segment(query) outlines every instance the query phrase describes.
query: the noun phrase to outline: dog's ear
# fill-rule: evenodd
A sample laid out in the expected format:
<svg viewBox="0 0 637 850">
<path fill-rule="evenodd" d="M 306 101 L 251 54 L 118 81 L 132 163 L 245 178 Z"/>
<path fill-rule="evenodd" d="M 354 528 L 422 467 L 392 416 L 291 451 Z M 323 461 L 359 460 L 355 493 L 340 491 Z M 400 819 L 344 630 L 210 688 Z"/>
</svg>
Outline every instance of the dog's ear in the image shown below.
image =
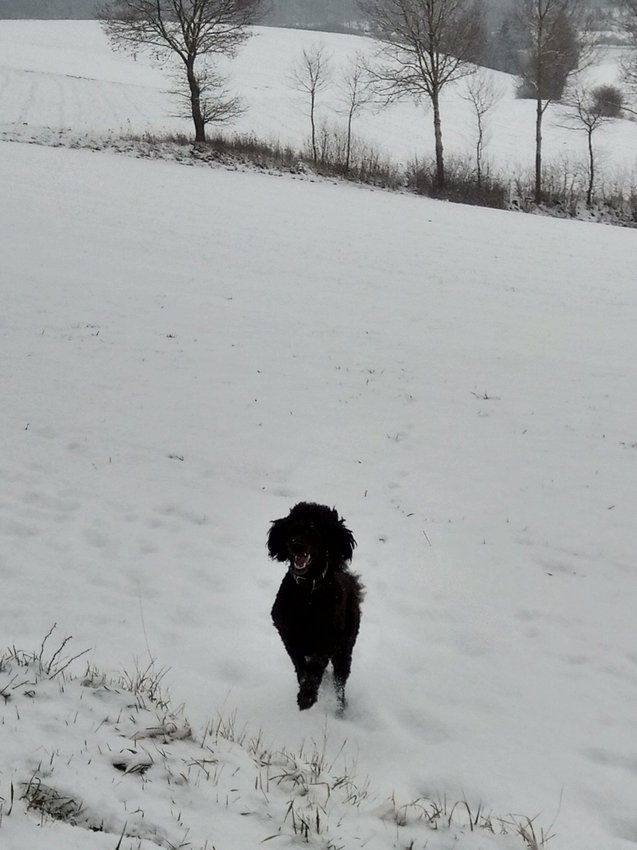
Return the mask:
<svg viewBox="0 0 637 850">
<path fill-rule="evenodd" d="M 347 562 L 351 560 L 353 555 L 353 551 L 357 544 L 352 533 L 346 526 L 344 522 L 338 515 L 338 513 L 333 508 L 330 513 L 330 519 L 327 529 L 327 547 L 329 552 L 336 558 L 339 563 Z"/>
<path fill-rule="evenodd" d="M 287 561 L 289 557 L 287 542 L 288 517 L 273 520 L 267 538 L 267 546 L 270 558 L 283 562 Z"/>
</svg>

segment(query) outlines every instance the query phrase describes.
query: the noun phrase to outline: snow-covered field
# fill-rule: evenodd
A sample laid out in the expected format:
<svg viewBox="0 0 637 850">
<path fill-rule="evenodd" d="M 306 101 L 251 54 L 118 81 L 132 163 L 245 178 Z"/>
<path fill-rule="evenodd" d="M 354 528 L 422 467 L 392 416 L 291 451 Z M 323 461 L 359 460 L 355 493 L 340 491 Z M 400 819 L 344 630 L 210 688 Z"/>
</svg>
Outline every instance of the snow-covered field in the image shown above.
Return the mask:
<svg viewBox="0 0 637 850">
<path fill-rule="evenodd" d="M 308 839 L 316 847 L 514 850 L 523 846 L 512 825 L 531 817 L 556 850 L 629 850 L 637 845 L 637 762 L 634 519 L 637 503 L 637 304 L 634 231 L 456 206 L 349 186 L 156 162 L 0 141 L 0 384 L 3 394 L 0 514 L 2 595 L 0 645 L 37 653 L 54 623 L 41 655 L 53 678 L 36 679 L 24 656 L 6 659 L 0 670 L 0 847 L 10 850 L 134 850 L 176 846 L 222 850 L 303 844 L 299 811 L 320 812 Z M 368 587 L 345 719 L 336 719 L 328 691 L 310 712 L 297 712 L 292 668 L 268 617 L 282 571 L 265 556 L 268 523 L 303 498 L 336 505 L 359 541 L 353 564 Z M 45 123 L 89 134 L 124 127 L 134 76 L 122 77 L 123 59 L 84 45 L 74 53 L 54 40 L 66 24 L 22 24 L 41 33 L 19 71 L 2 23 L 5 132 L 40 134 Z M 107 678 L 146 669 L 152 658 L 182 715 L 158 718 Z M 158 72 L 131 63 L 155 129 L 163 103 Z M 30 80 L 34 101 L 48 84 L 47 119 L 23 103 L 25 128 L 13 127 L 17 80 Z M 457 802 L 509 824 L 506 836 L 469 828 Z M 447 810 L 434 832 L 426 823 L 427 800 Z M 41 815 L 42 808 L 78 822 L 76 826 Z M 55 676 L 66 659 L 87 649 L 88 653 Z M 78 81 L 94 61 L 93 81 Z M 55 656 L 65 634 L 74 638 Z"/>
<path fill-rule="evenodd" d="M 22 138 L 51 141 L 166 132 L 192 132 L 191 122 L 173 117 L 181 108 L 170 93 L 179 78 L 172 67 L 160 68 L 148 57 L 113 53 L 96 22 L 0 21 L 0 138 Z M 248 110 L 234 123 L 235 130 L 301 148 L 309 134 L 306 98 L 296 90 L 290 76 L 304 49 L 322 45 L 331 65 L 331 85 L 318 97 L 317 120 L 333 127 L 344 126 L 342 76 L 359 51 L 369 56 L 375 49 L 372 41 L 352 36 L 258 28 L 234 62 L 226 66 L 233 90 L 241 95 Z M 534 102 L 515 99 L 513 78 L 500 72 L 486 72 L 500 97 L 485 119 L 486 156 L 495 169 L 514 179 L 532 173 L 535 137 Z M 355 120 L 354 133 L 389 157 L 403 164 L 433 155 L 432 117 L 424 105 L 417 106 L 408 101 L 380 111 L 370 105 Z M 594 136 L 599 177 L 608 189 L 617 184 L 637 185 L 637 123 L 619 119 L 604 126 Z M 583 167 L 587 157 L 585 133 L 568 128 L 563 107 L 550 105 L 544 121 L 544 157 L 567 181 Z M 473 157 L 476 133 L 474 113 L 465 98 L 465 83 L 446 88 L 443 99 L 443 128 L 447 156 Z M 596 83 L 618 83 L 618 50 L 608 49 L 597 67 L 585 72 Z"/>
</svg>

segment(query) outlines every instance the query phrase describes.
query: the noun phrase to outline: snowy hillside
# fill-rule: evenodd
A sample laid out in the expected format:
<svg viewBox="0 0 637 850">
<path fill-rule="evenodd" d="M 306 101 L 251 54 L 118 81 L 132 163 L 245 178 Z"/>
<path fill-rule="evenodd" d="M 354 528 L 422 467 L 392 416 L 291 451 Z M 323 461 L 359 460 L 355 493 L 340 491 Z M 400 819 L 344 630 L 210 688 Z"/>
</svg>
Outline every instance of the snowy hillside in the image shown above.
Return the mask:
<svg viewBox="0 0 637 850">
<path fill-rule="evenodd" d="M 522 850 L 523 832 L 557 850 L 634 850 L 637 671 L 634 631 L 637 584 L 633 547 L 637 489 L 637 304 L 634 231 L 463 207 L 362 188 L 3 141 L 0 145 L 0 384 L 3 394 L 0 520 L 3 601 L 0 648 L 0 846 L 6 850 L 151 850 L 159 846 L 235 850 L 269 846 Z M 353 563 L 368 588 L 344 719 L 337 719 L 328 689 L 308 713 L 296 709 L 294 676 L 268 615 L 283 569 L 266 558 L 268 524 L 302 498 L 336 505 L 359 541 Z M 161 75 L 95 48 L 65 49 L 41 23 L 40 40 L 20 61 L 3 42 L 3 132 L 25 140 L 55 127 L 98 136 L 111 121 L 140 120 L 127 67 L 135 67 L 150 126 L 164 114 Z M 33 99 L 22 102 L 24 127 L 14 116 L 25 80 Z M 159 678 L 158 704 L 147 697 Z"/>
<path fill-rule="evenodd" d="M 190 122 L 172 117 L 180 110 L 169 91 L 175 87 L 174 68 L 160 68 L 147 57 L 113 53 L 97 22 L 1 21 L 0 32 L 0 138 L 62 139 L 170 132 L 192 132 Z M 344 72 L 359 51 L 369 55 L 375 48 L 370 40 L 345 35 L 259 28 L 228 69 L 233 89 L 243 97 L 247 110 L 233 125 L 237 131 L 301 148 L 308 136 L 307 103 L 291 82 L 291 71 L 305 49 L 322 43 L 330 60 L 332 83 L 318 99 L 317 120 L 333 126 L 343 126 L 343 97 L 339 90 Z M 505 74 L 487 71 L 500 97 L 486 118 L 486 156 L 495 169 L 515 178 L 531 173 L 534 154 L 534 102 L 515 99 L 513 78 Z M 432 116 L 425 106 L 406 102 L 381 111 L 371 106 L 355 120 L 354 132 L 384 154 L 404 163 L 433 156 Z M 606 186 L 637 184 L 637 123 L 618 119 L 601 128 L 595 135 L 598 167 Z M 586 161 L 586 138 L 583 132 L 565 128 L 564 108 L 550 105 L 544 123 L 544 156 L 568 180 Z M 443 101 L 443 131 L 447 156 L 473 156 L 476 130 L 474 112 L 465 98 L 464 82 L 445 90 Z M 610 50 L 598 67 L 587 72 L 597 82 L 617 82 L 617 51 Z"/>
</svg>

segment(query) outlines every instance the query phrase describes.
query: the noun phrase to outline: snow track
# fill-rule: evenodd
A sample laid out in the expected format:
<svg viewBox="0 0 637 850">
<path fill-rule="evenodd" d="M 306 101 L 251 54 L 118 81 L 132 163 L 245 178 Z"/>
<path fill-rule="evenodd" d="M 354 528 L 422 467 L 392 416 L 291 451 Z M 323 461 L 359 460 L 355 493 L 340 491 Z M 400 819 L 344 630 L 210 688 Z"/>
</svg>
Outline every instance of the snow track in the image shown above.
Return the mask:
<svg viewBox="0 0 637 850">
<path fill-rule="evenodd" d="M 157 128 L 156 116 L 167 103 L 168 97 L 154 89 L 63 74 L 52 74 L 34 71 L 20 71 L 6 68 L 0 72 L 0 85 L 2 89 L 2 125 L 6 132 L 10 128 L 28 128 L 28 132 L 37 132 L 38 128 L 54 128 L 82 133 L 95 133 L 98 138 L 102 135 L 125 136 L 133 132 L 138 134 L 155 132 Z"/>
</svg>

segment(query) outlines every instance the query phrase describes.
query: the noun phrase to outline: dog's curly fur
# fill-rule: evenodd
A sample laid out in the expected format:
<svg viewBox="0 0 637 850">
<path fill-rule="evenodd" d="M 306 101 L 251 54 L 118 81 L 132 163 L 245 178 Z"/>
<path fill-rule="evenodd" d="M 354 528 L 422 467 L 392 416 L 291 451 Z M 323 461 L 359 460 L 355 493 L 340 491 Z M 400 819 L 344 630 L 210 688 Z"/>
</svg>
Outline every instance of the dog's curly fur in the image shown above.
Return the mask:
<svg viewBox="0 0 637 850">
<path fill-rule="evenodd" d="M 332 662 L 339 713 L 345 709 L 345 685 L 350 673 L 352 653 L 359 631 L 363 587 L 358 577 L 349 571 L 347 566 L 357 542 L 335 509 L 315 503 L 301 502 L 293 507 L 287 516 L 272 522 L 267 541 L 270 558 L 289 564 L 272 608 L 272 618 L 295 669 L 299 687 L 297 702 L 301 710 L 309 708 L 316 702 L 323 675 L 328 663 Z"/>
</svg>

